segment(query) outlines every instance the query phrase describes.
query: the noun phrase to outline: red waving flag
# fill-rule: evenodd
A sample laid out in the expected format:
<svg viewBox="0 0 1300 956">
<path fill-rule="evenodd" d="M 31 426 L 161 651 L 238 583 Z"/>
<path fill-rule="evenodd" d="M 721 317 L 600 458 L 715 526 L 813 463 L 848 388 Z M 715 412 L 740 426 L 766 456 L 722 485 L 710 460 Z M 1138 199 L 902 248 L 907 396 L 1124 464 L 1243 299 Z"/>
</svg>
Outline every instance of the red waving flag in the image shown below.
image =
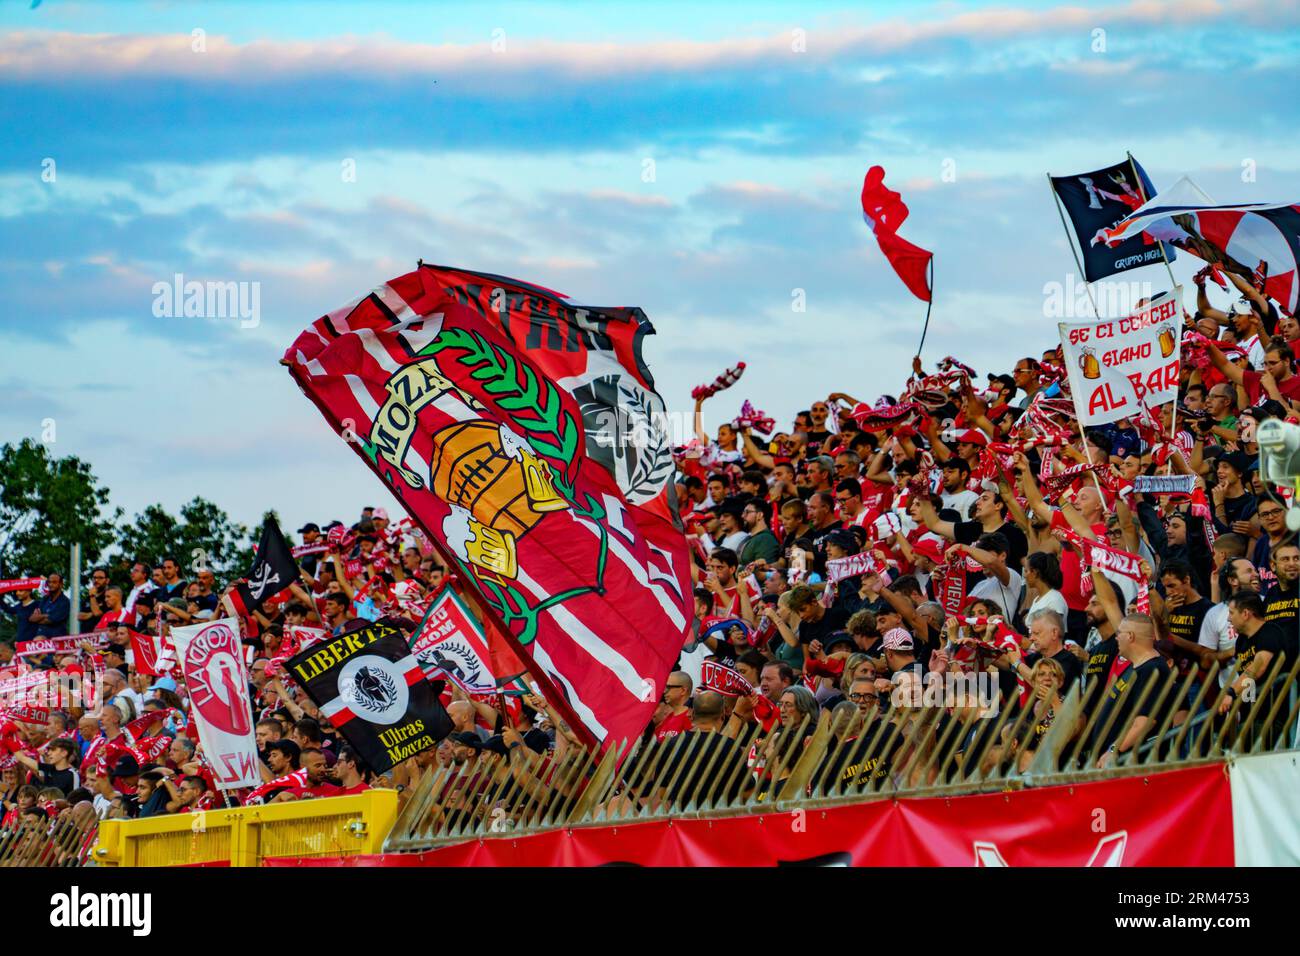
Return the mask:
<svg viewBox="0 0 1300 956">
<path fill-rule="evenodd" d="M 504 628 L 502 638 L 577 732 L 606 743 L 636 738 L 648 723 L 691 621 L 691 596 L 684 536 L 663 513 L 671 502 L 671 454 L 665 470 L 647 435 L 628 445 L 611 411 L 637 404 L 634 427 L 651 420 L 656 397 L 639 357 L 639 339 L 649 328 L 614 311 L 574 307 L 547 290 L 502 278 L 424 266 L 314 323 L 288 350 L 283 360 L 305 393 L 391 489 L 474 596 Z M 610 429 L 594 443 L 591 428 Z"/>
<path fill-rule="evenodd" d="M 879 166 L 872 166 L 866 175 L 861 196 L 864 219 L 875 235 L 881 250 L 907 288 L 922 301 L 931 301 L 931 291 L 928 273 L 933 254 L 897 236 L 897 230 L 908 216 L 908 208 L 902 201 L 899 193 L 888 189 L 884 184 L 884 169 Z"/>
</svg>

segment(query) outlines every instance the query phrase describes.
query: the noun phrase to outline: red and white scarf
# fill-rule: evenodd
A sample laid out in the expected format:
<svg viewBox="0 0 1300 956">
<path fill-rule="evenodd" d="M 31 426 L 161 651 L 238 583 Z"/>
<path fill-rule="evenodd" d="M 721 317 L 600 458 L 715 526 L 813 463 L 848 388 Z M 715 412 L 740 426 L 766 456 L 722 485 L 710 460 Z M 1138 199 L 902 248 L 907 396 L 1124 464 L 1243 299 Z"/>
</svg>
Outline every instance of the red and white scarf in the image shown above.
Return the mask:
<svg viewBox="0 0 1300 956">
<path fill-rule="evenodd" d="M 1150 609 L 1148 581 L 1141 570 L 1141 558 L 1131 553 L 1083 536 L 1072 529 L 1056 528 L 1051 532 L 1062 541 L 1074 547 L 1081 554 L 1080 575 L 1080 591 L 1084 596 L 1092 594 L 1093 587 L 1089 568 L 1095 568 L 1103 572 L 1111 572 L 1134 581 L 1137 585 L 1137 597 L 1134 605 L 1140 613 L 1149 613 Z"/>
</svg>

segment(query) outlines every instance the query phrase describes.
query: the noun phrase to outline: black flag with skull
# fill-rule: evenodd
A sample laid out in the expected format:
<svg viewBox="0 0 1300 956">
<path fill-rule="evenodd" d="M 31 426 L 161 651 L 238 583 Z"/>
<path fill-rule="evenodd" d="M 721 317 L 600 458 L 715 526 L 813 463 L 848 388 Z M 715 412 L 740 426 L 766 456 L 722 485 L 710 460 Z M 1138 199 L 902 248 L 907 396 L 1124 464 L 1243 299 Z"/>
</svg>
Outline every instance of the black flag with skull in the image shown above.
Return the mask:
<svg viewBox="0 0 1300 956">
<path fill-rule="evenodd" d="M 298 580 L 300 572 L 291 550 L 274 518 L 268 517 L 264 525 L 259 545 L 252 566 L 245 579 L 237 584 L 231 596 L 242 617 L 250 617 L 254 611 L 261 610 L 264 603 L 280 594 Z"/>
</svg>

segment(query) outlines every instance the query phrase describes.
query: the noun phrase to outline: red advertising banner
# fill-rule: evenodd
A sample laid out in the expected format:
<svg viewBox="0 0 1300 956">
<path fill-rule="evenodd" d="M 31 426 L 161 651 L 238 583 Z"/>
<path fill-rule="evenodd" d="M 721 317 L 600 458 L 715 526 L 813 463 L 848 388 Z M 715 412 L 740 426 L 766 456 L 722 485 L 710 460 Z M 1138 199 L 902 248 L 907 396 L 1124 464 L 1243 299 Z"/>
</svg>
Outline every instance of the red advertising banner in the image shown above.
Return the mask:
<svg viewBox="0 0 1300 956">
<path fill-rule="evenodd" d="M 876 801 L 861 804 L 719 819 L 676 819 L 613 827 L 582 827 L 500 839 L 489 838 L 421 853 L 315 860 L 267 860 L 264 865 L 485 866 L 594 866 L 618 863 L 648 866 L 1066 866 L 1070 867 L 1231 866 L 1234 861 L 1234 833 L 1229 779 L 1222 763 L 1135 777 L 993 794 Z"/>
</svg>

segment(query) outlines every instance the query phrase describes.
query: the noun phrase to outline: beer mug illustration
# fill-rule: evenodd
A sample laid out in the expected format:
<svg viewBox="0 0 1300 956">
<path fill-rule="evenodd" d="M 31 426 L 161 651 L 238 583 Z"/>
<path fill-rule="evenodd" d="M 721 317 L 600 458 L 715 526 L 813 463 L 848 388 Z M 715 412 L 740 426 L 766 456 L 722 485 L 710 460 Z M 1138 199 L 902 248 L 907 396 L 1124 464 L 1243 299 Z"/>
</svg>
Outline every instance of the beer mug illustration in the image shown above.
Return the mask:
<svg viewBox="0 0 1300 956">
<path fill-rule="evenodd" d="M 506 578 L 513 578 L 517 572 L 517 554 L 516 537 L 512 532 L 493 528 L 480 522 L 467 510 L 457 505 L 452 505 L 449 514 L 444 517 L 442 528 L 448 545 L 454 553 L 470 563 Z"/>
<path fill-rule="evenodd" d="M 471 519 L 470 526 L 475 535 L 466 544 L 467 557 L 470 562 L 507 578 L 514 578 L 517 572 L 517 555 L 515 537 L 511 532 L 498 530 Z"/>
<path fill-rule="evenodd" d="M 1078 361 L 1082 372 L 1085 379 L 1099 379 L 1101 374 L 1100 363 L 1096 357 L 1095 350 L 1090 347 L 1084 347 Z"/>
<path fill-rule="evenodd" d="M 1167 324 L 1161 327 L 1159 332 L 1158 339 L 1161 355 L 1166 358 L 1172 355 L 1176 344 L 1173 328 Z"/>
</svg>

